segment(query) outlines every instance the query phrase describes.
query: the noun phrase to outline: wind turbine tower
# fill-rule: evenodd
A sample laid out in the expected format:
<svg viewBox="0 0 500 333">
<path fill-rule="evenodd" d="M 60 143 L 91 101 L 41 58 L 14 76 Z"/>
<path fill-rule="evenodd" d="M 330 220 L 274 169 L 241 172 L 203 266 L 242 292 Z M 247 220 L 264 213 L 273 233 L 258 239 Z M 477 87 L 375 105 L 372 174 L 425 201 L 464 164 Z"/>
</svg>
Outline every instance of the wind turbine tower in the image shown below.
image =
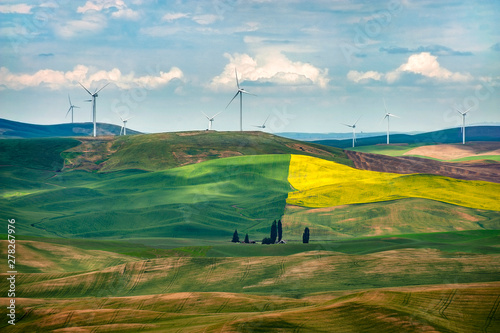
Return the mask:
<svg viewBox="0 0 500 333">
<path fill-rule="evenodd" d="M 361 117 L 352 125 L 344 124 L 342 124 L 348 127 L 351 127 L 353 129 L 352 146 L 353 147 L 355 147 L 356 137 L 355 133 L 356 125 L 359 120 Z"/>
<path fill-rule="evenodd" d="M 243 88 L 240 88 L 238 77 L 236 69 L 235 68 L 235 73 L 237 86 L 238 90 L 237 92 L 228 104 L 227 103 L 226 110 L 231 103 L 238 95 L 239 93 L 240 99 L 240 131 L 242 131 L 242 95 L 243 93 L 255 96 L 257 96 L 248 92 Z"/>
<path fill-rule="evenodd" d="M 217 115 L 218 115 L 223 111 L 221 111 L 218 113 L 211 117 L 210 117 L 202 111 L 202 112 L 208 120 L 209 121 L 208 126 L 208 130 L 212 130 L 212 123 Z"/>
<path fill-rule="evenodd" d="M 472 107 L 471 107 L 465 111 L 462 111 L 457 108 L 456 107 L 456 111 L 462 115 L 462 129 L 463 143 L 465 146 L 465 138 L 466 118 L 466 114 L 470 111 Z"/>
<path fill-rule="evenodd" d="M 74 118 L 73 111 L 74 113 L 74 108 L 80 108 L 77 106 L 72 104 L 69 94 L 68 93 L 68 98 L 70 107 L 69 108 L 66 115 L 66 118 L 69 113 L 71 110 L 71 123 L 74 123 Z"/>
<path fill-rule="evenodd" d="M 387 117 L 387 145 L 391 144 L 390 143 L 390 124 L 389 126 L 390 121 L 390 117 L 392 117 L 401 118 L 397 116 L 388 112 L 387 111 L 385 100 L 384 101 L 384 105 L 386 113 L 383 119 L 386 119 Z"/>
<path fill-rule="evenodd" d="M 124 119 L 119 115 L 120 118 L 123 124 L 120 131 L 120 135 L 126 135 L 127 123 L 128 120 L 132 118 L 133 118 L 133 116 L 128 118 Z"/>
<path fill-rule="evenodd" d="M 94 93 L 92 93 L 84 86 L 79 82 L 79 83 L 82 87 L 92 98 L 90 101 L 92 102 L 93 120 L 93 136 L 96 137 L 96 98 L 98 97 L 98 93 L 108 85 L 110 83 L 107 83 L 101 88 L 97 90 L 97 88 Z"/>
</svg>

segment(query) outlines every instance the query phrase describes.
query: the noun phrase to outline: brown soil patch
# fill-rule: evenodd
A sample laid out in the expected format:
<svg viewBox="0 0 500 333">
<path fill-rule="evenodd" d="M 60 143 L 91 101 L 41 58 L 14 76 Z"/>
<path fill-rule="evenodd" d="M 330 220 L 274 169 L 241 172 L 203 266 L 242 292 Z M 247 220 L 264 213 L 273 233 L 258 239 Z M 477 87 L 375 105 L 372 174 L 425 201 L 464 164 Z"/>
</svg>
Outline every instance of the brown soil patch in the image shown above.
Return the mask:
<svg viewBox="0 0 500 333">
<path fill-rule="evenodd" d="M 290 148 L 295 150 L 304 152 L 320 156 L 329 156 L 334 157 L 335 155 L 324 150 L 315 148 L 304 144 L 296 143 L 289 143 L 285 145 Z"/>
<path fill-rule="evenodd" d="M 440 175 L 458 179 L 473 180 L 479 180 L 500 183 L 500 163 L 480 163 L 476 162 L 472 163 L 461 163 L 443 162 L 422 158 L 405 156 L 399 157 L 394 157 L 377 154 L 373 154 L 350 151 L 345 151 L 348 157 L 353 161 L 356 168 L 366 170 L 403 174 L 419 173 Z"/>
<path fill-rule="evenodd" d="M 457 144 L 446 144 L 426 146 L 418 147 L 407 152 L 403 155 L 417 155 L 446 160 L 451 160 L 469 157 L 493 155 L 500 155 L 500 142 L 473 142 L 465 145 Z"/>
</svg>

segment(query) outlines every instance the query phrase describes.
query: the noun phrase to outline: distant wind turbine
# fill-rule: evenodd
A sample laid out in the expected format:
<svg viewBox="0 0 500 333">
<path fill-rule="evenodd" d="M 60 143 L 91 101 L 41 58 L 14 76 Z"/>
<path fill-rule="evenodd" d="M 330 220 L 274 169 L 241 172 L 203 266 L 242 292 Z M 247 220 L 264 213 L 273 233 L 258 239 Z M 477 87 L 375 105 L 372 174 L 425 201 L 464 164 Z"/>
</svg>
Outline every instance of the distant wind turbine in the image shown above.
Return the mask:
<svg viewBox="0 0 500 333">
<path fill-rule="evenodd" d="M 80 108 L 77 106 L 72 104 L 69 94 L 68 93 L 68 98 L 70 107 L 69 108 L 66 115 L 66 118 L 69 113 L 71 110 L 71 123 L 75 122 L 74 121 L 74 116 L 73 114 L 74 108 Z"/>
<path fill-rule="evenodd" d="M 134 117 L 132 116 L 130 117 L 125 119 L 123 118 L 118 114 L 118 115 L 120 118 L 123 124 L 120 131 L 120 135 L 126 135 L 127 123 L 128 120 Z"/>
<path fill-rule="evenodd" d="M 237 86 L 238 90 L 237 92 L 231 100 L 226 107 L 226 109 L 237 96 L 240 95 L 240 131 L 242 131 L 242 95 L 243 93 L 251 95 L 256 96 L 256 95 L 250 93 L 245 90 L 246 89 L 240 88 L 237 72 L 235 68 L 235 73 Z"/>
<path fill-rule="evenodd" d="M 344 124 L 342 124 L 348 127 L 351 127 L 353 129 L 352 146 L 353 147 L 355 147 L 356 138 L 355 131 L 357 122 L 359 121 L 361 117 L 357 118 L 359 119 L 352 125 Z"/>
<path fill-rule="evenodd" d="M 253 127 L 261 128 L 263 129 L 267 127 L 265 125 L 270 116 L 269 114 L 268 116 L 262 125 L 256 126 L 258 125 L 253 125 Z"/>
<path fill-rule="evenodd" d="M 466 118 L 466 114 L 473 108 L 471 107 L 465 111 L 462 111 L 457 108 L 455 108 L 457 112 L 461 114 L 462 116 L 462 120 L 463 120 L 462 124 L 462 128 L 463 144 L 465 144 L 465 138 Z"/>
<path fill-rule="evenodd" d="M 389 123 L 390 117 L 392 117 L 401 118 L 397 116 L 388 112 L 386 107 L 385 98 L 384 100 L 384 105 L 386 113 L 383 119 L 383 120 L 387 118 L 387 145 L 389 145 L 390 141 L 389 136 L 390 138 L 390 134 Z"/>
<path fill-rule="evenodd" d="M 218 113 L 211 117 L 210 117 L 202 111 L 202 112 L 208 120 L 209 121 L 208 126 L 208 130 L 212 130 L 212 123 L 217 115 L 218 115 L 223 111 L 221 111 Z"/>
<path fill-rule="evenodd" d="M 96 98 L 98 97 L 98 93 L 108 85 L 110 84 L 108 83 L 107 83 L 101 88 L 97 90 L 97 88 L 94 93 L 92 93 L 84 86 L 79 82 L 79 83 L 82 87 L 92 98 L 90 101 L 92 102 L 93 118 L 93 136 L 96 137 L 96 132 L 97 134 L 96 127 Z"/>
</svg>

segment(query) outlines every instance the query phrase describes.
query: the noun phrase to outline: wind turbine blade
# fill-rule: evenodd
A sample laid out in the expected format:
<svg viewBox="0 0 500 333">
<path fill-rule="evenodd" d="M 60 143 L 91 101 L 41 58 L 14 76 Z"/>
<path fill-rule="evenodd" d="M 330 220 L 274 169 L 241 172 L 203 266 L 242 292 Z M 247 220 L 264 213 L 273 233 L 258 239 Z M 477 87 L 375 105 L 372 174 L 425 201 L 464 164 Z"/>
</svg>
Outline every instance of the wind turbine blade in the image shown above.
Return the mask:
<svg viewBox="0 0 500 333">
<path fill-rule="evenodd" d="M 92 102 L 92 100 L 84 100 L 84 102 Z"/>
<path fill-rule="evenodd" d="M 212 119 L 213 119 L 221 113 L 223 112 L 221 111 L 219 112 L 212 117 Z"/>
<path fill-rule="evenodd" d="M 237 85 L 238 89 L 240 89 L 238 77 L 236 67 L 235 69 L 235 73 Z"/>
<path fill-rule="evenodd" d="M 342 123 L 340 124 L 344 125 L 348 127 L 352 127 L 351 128 L 354 126 Z"/>
<path fill-rule="evenodd" d="M 226 108 L 227 110 L 227 108 L 231 103 L 238 95 L 240 92 L 241 91 L 238 91 L 227 105 Z"/>
<path fill-rule="evenodd" d="M 239 90 L 243 93 L 248 94 L 253 96 L 257 96 L 257 95 L 250 93 L 244 90 Z"/>
<path fill-rule="evenodd" d="M 72 105 L 73 108 L 81 108 L 78 106 Z"/>
<path fill-rule="evenodd" d="M 389 113 L 388 115 L 392 117 L 400 118 L 402 118 L 393 114 Z"/>
<path fill-rule="evenodd" d="M 354 127 L 356 125 L 361 118 L 363 116 L 360 116 L 356 121 L 354 124 Z"/>
<path fill-rule="evenodd" d="M 388 113 L 387 110 L 385 99 L 383 99 L 384 105 L 384 106 L 386 113 Z"/>
<path fill-rule="evenodd" d="M 122 135 L 124 128 L 123 124 L 120 131 L 120 135 Z"/>
<path fill-rule="evenodd" d="M 66 114 L 66 118 L 67 116 L 71 110 L 72 109 L 71 105 Z"/>
<path fill-rule="evenodd" d="M 464 114 L 468 113 L 472 108 L 471 106 L 470 108 L 465 111 L 464 110 Z"/>
<path fill-rule="evenodd" d="M 204 116 L 205 114 L 205 116 L 209 121 L 210 119 L 210 117 L 202 111 L 201 112 Z"/>
<path fill-rule="evenodd" d="M 78 82 L 82 87 L 84 90 L 88 92 L 88 94 L 93 95 L 88 89 L 79 82 Z"/>
<path fill-rule="evenodd" d="M 136 116 L 132 116 L 128 118 L 123 120 L 124 121 L 126 122 L 127 121 L 135 117 Z"/>
<path fill-rule="evenodd" d="M 110 84 L 109 82 L 107 83 L 101 88 L 94 93 L 96 94 L 100 92 L 100 91 L 104 89 L 104 88 Z"/>
<path fill-rule="evenodd" d="M 72 106 L 72 102 L 71 101 L 69 93 L 68 95 L 69 105 Z"/>
<path fill-rule="evenodd" d="M 270 116 L 270 113 L 264 122 L 263 125 L 265 125 Z"/>
</svg>

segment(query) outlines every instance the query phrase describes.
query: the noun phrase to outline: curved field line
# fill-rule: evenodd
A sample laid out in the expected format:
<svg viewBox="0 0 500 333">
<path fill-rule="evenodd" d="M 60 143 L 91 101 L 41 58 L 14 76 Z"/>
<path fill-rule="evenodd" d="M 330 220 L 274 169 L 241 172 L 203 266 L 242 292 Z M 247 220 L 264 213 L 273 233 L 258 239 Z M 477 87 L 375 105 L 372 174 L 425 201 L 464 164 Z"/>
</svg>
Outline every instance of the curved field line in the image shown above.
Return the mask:
<svg viewBox="0 0 500 333">
<path fill-rule="evenodd" d="M 165 293 L 171 289 L 174 284 L 175 281 L 177 280 L 179 271 L 181 258 L 180 257 L 176 260 L 178 261 L 173 265 L 173 270 L 172 277 L 168 284 L 162 291 L 162 293 Z"/>
<path fill-rule="evenodd" d="M 229 299 L 226 299 L 222 305 L 221 303 L 221 307 L 220 305 L 218 309 L 217 309 L 215 313 L 221 313 L 222 311 L 226 306 L 229 302 Z"/>
<path fill-rule="evenodd" d="M 131 288 L 129 290 L 129 294 L 133 292 L 137 286 L 145 271 L 146 267 L 146 261 L 143 261 L 138 273 L 132 284 Z"/>
<path fill-rule="evenodd" d="M 63 327 L 66 327 L 64 328 L 68 327 L 69 323 L 70 324 L 72 317 L 74 313 L 74 311 L 71 311 L 67 316 L 63 325 Z"/>
<path fill-rule="evenodd" d="M 482 329 L 483 333 L 487 333 L 487 330 L 495 316 L 496 312 L 498 309 L 500 305 L 500 294 L 496 299 L 486 319 L 486 321 Z"/>
<path fill-rule="evenodd" d="M 212 258 L 212 262 L 209 267 L 208 271 L 204 279 L 204 285 L 205 285 L 210 281 L 208 281 L 211 276 L 217 265 L 217 260 L 216 258 Z"/>
<path fill-rule="evenodd" d="M 250 266 L 251 268 L 250 260 L 247 260 L 247 264 L 244 272 L 240 279 L 240 282 L 244 281 L 246 279 L 250 272 Z"/>
<path fill-rule="evenodd" d="M 191 298 L 192 293 L 189 293 L 188 296 L 186 296 L 175 310 L 174 312 L 176 313 L 180 313 L 189 299 Z"/>
<path fill-rule="evenodd" d="M 444 312 L 451 303 L 457 292 L 457 289 L 453 289 L 448 296 L 444 302 L 439 310 L 439 313 L 442 318 L 447 319 L 448 319 Z"/>
<path fill-rule="evenodd" d="M 405 306 L 409 304 L 409 299 L 410 301 L 411 295 L 413 293 L 410 292 L 406 293 L 406 294 L 402 303 L 403 306 Z"/>
</svg>

